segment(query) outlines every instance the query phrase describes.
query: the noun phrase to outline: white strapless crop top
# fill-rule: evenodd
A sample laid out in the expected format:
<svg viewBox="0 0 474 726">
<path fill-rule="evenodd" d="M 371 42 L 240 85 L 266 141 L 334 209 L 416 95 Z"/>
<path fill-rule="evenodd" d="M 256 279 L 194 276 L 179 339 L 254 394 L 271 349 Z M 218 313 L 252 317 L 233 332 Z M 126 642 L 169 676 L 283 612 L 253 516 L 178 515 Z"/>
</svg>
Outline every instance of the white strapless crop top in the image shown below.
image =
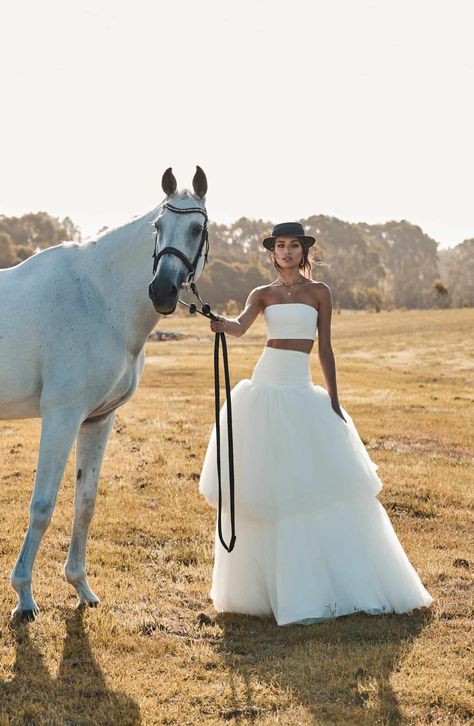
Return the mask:
<svg viewBox="0 0 474 726">
<path fill-rule="evenodd" d="M 316 336 L 318 312 L 313 306 L 303 303 L 280 303 L 266 306 L 263 312 L 267 330 L 267 340 L 272 339 L 307 339 L 314 340 Z"/>
</svg>

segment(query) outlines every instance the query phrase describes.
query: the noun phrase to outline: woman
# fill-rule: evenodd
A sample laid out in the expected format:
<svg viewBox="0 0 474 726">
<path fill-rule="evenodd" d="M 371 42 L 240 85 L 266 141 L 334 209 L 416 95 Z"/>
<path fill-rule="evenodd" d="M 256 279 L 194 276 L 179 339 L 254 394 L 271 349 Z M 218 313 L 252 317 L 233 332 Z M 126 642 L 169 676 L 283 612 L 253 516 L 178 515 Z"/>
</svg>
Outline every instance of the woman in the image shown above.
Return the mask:
<svg viewBox="0 0 474 726">
<path fill-rule="evenodd" d="M 433 602 L 405 553 L 377 496 L 383 485 L 349 414 L 339 403 L 330 333 L 332 306 L 330 289 L 325 283 L 312 281 L 309 248 L 315 241 L 298 222 L 277 224 L 263 243 L 269 251 L 279 279 L 251 291 L 242 313 L 235 319 L 211 320 L 211 330 L 237 336 L 243 335 L 262 312 L 267 326 L 267 342 L 250 379 L 241 380 L 232 390 L 235 487 L 236 543 L 230 554 L 216 540 L 211 595 L 216 610 L 264 616 L 273 614 L 278 624 L 310 623 L 359 611 L 371 614 L 407 612 Z M 205 456 L 198 489 L 212 507 L 217 506 L 216 434 L 214 425 Z M 230 526 L 227 458 L 226 403 L 221 407 L 221 450 L 223 493 L 223 531 L 228 534 Z M 312 382 L 309 357 L 318 330 L 318 354 L 327 390 Z"/>
</svg>

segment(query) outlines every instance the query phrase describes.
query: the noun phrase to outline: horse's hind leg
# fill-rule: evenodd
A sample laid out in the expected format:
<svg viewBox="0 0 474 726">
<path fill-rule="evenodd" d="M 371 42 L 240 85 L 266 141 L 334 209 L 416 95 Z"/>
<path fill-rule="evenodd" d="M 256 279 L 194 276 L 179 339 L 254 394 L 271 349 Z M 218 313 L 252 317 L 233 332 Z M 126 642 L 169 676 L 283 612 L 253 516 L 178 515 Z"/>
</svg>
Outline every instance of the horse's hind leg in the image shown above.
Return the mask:
<svg viewBox="0 0 474 726">
<path fill-rule="evenodd" d="M 39 453 L 33 494 L 30 504 L 30 515 L 29 526 L 17 561 L 11 575 L 11 582 L 18 595 L 19 601 L 17 606 L 12 612 L 12 619 L 33 621 L 38 609 L 32 593 L 31 585 L 33 564 L 42 538 L 49 524 L 55 504 L 57 495 L 69 454 L 79 429 L 81 414 L 77 408 L 48 410 L 43 415 Z"/>
<path fill-rule="evenodd" d="M 95 422 L 84 422 L 79 430 L 76 448 L 76 479 L 75 510 L 70 547 L 64 570 L 66 579 L 76 589 L 79 598 L 78 607 L 87 604 L 95 607 L 100 601 L 88 585 L 85 564 L 88 533 L 94 510 L 102 461 L 109 436 L 112 429 L 115 417 L 115 411 L 106 418 Z"/>
</svg>

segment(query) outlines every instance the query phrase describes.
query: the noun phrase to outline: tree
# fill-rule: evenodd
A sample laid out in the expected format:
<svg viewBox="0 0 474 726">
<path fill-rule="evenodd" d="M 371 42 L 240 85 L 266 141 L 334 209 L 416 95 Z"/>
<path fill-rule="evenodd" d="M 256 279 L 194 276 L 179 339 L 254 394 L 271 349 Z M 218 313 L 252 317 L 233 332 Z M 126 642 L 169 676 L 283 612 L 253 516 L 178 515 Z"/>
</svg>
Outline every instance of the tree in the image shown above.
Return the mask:
<svg viewBox="0 0 474 726">
<path fill-rule="evenodd" d="M 450 292 L 452 304 L 455 307 L 469 306 L 470 307 L 474 306 L 474 238 L 466 240 L 454 248 L 448 262 L 448 287 Z"/>
<path fill-rule="evenodd" d="M 0 235 L 0 268 L 7 268 L 13 266 L 15 263 L 16 257 L 13 245 L 10 236 L 3 231 Z"/>
<path fill-rule="evenodd" d="M 432 293 L 435 280 L 438 276 L 437 247 L 438 243 L 422 232 L 421 228 L 403 220 L 399 222 L 390 222 L 384 225 L 386 232 L 386 240 L 389 247 L 389 264 L 393 274 L 393 291 L 394 303 L 396 307 L 416 308 L 430 308 L 433 303 Z"/>
<path fill-rule="evenodd" d="M 26 214 L 21 217 L 7 217 L 0 214 L 0 233 L 8 234 L 14 246 L 21 246 L 44 249 L 51 246 L 59 244 L 66 240 L 71 240 L 79 234 L 79 230 L 68 216 L 60 220 L 44 212 Z"/>
<path fill-rule="evenodd" d="M 434 282 L 433 291 L 433 296 L 435 304 L 440 308 L 448 308 L 450 305 L 450 300 L 448 288 L 444 282 L 441 278 L 437 278 Z"/>
</svg>

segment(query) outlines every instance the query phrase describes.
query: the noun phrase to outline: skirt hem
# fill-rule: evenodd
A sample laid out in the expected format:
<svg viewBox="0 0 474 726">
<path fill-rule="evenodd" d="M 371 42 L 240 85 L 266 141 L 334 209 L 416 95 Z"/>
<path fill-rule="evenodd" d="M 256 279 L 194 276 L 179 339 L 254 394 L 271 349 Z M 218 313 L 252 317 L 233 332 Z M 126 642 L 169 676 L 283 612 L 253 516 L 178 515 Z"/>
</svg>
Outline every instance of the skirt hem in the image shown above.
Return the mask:
<svg viewBox="0 0 474 726">
<path fill-rule="evenodd" d="M 231 614 L 261 618 L 273 618 L 278 626 L 304 625 L 308 625 L 336 620 L 338 618 L 363 613 L 372 616 L 376 616 L 409 614 L 418 609 L 425 608 L 429 608 L 433 602 L 431 595 L 428 600 L 414 605 L 408 609 L 399 610 L 393 607 L 388 609 L 386 606 L 378 607 L 355 607 L 352 609 L 345 609 L 341 612 L 334 614 L 321 616 L 307 615 L 300 614 L 295 616 L 281 618 L 277 618 L 272 610 L 267 611 L 249 612 L 243 612 L 239 610 L 224 609 L 216 607 L 213 602 L 214 608 L 218 614 L 222 614 L 227 613 Z"/>
</svg>

